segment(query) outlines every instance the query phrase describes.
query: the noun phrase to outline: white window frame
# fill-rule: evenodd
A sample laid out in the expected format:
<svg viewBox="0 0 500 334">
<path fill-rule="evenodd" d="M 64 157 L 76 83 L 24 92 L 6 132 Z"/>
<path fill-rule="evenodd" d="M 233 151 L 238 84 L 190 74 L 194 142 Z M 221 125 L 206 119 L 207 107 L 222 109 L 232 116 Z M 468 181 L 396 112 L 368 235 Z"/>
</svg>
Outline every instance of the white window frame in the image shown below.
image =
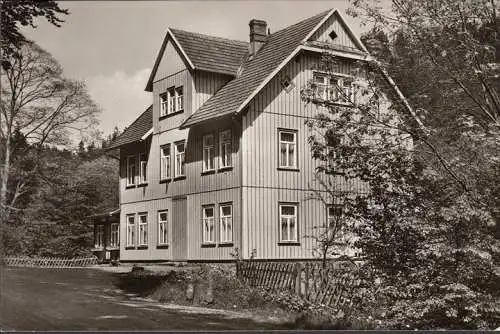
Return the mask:
<svg viewBox="0 0 500 334">
<path fill-rule="evenodd" d="M 160 117 L 164 116 L 168 114 L 169 98 L 169 91 L 162 93 L 159 95 L 160 111 Z"/>
<path fill-rule="evenodd" d="M 167 90 L 168 102 L 167 116 L 169 114 L 172 114 L 176 112 L 176 104 L 175 91 L 175 87 L 172 87 Z"/>
<path fill-rule="evenodd" d="M 119 247 L 119 223 L 111 223 L 110 226 L 110 237 L 109 246 L 113 248 L 114 247 Z"/>
<path fill-rule="evenodd" d="M 136 156 L 134 155 L 128 155 L 126 159 L 126 185 L 129 186 L 134 186 L 136 183 L 136 168 L 137 170 L 136 161 Z M 131 163 L 131 160 L 133 160 L 133 163 Z"/>
<path fill-rule="evenodd" d="M 138 246 L 147 246 L 148 242 L 148 214 L 143 212 L 138 214 Z M 145 217 L 145 221 L 142 220 L 143 217 Z"/>
<path fill-rule="evenodd" d="M 126 217 L 126 229 L 127 227 L 126 234 L 126 246 L 129 247 L 134 247 L 136 242 L 135 238 L 136 230 L 135 218 L 135 214 L 127 214 Z M 133 218 L 133 222 L 131 224 L 130 218 Z"/>
<path fill-rule="evenodd" d="M 298 243 L 298 205 L 295 203 L 279 203 L 279 235 L 281 243 Z M 294 207 L 294 215 L 284 215 L 281 209 L 285 207 Z M 287 228 L 287 234 L 285 237 L 283 234 L 283 230 L 282 226 L 284 218 L 286 220 Z M 294 218 L 295 224 L 294 233 L 291 233 L 291 222 Z"/>
<path fill-rule="evenodd" d="M 175 93 L 175 102 L 176 100 L 175 107 L 175 111 L 178 112 L 183 111 L 183 101 L 184 103 L 183 93 L 184 91 L 183 86 L 179 86 L 174 89 Z M 179 92 L 180 90 L 180 94 Z"/>
<path fill-rule="evenodd" d="M 202 243 L 205 244 L 215 244 L 216 237 L 215 224 L 215 205 L 206 205 L 202 207 Z M 213 213 L 213 216 L 209 217 L 206 211 L 207 209 L 211 209 Z M 210 225 L 212 228 L 212 235 L 210 232 Z"/>
<path fill-rule="evenodd" d="M 185 176 L 185 155 L 186 145 L 184 140 L 182 141 L 176 142 L 174 143 L 175 157 L 175 177 L 181 177 Z M 179 145 L 182 145 L 184 149 L 181 153 L 178 150 Z"/>
<path fill-rule="evenodd" d="M 219 210 L 220 232 L 220 243 L 233 243 L 233 207 L 232 203 L 224 203 L 219 205 Z M 223 209 L 229 207 L 230 211 L 229 215 L 224 215 Z M 229 229 L 227 228 L 229 225 Z"/>
<path fill-rule="evenodd" d="M 168 209 L 164 209 L 166 210 L 162 210 L 158 211 L 158 245 L 168 245 L 168 234 L 169 236 L 168 229 L 168 224 L 169 220 Z M 166 215 L 166 219 L 162 221 L 161 217 L 162 213 Z"/>
<path fill-rule="evenodd" d="M 343 210 L 342 205 L 338 204 L 331 204 L 327 206 L 327 228 L 329 229 L 333 227 L 332 225 L 335 221 L 337 219 L 341 218 L 343 214 Z M 336 210 L 340 210 L 340 215 L 335 214 L 335 212 L 332 216 L 330 211 L 331 209 Z"/>
<path fill-rule="evenodd" d="M 315 97 L 325 101 L 330 101 L 334 103 L 345 105 L 356 104 L 356 91 L 353 77 L 341 74 L 329 74 L 321 72 L 313 72 L 313 81 L 316 86 Z M 348 81 L 348 87 L 343 85 Z M 344 95 L 347 95 L 347 101 L 344 96 Z M 338 91 L 342 89 L 342 93 Z"/>
<path fill-rule="evenodd" d="M 202 140 L 203 148 L 203 164 L 202 168 L 203 172 L 211 171 L 215 170 L 215 137 L 213 133 L 211 133 L 203 136 Z M 211 138 L 211 143 L 209 142 L 210 140 Z"/>
<path fill-rule="evenodd" d="M 278 129 L 278 141 L 279 145 L 278 150 L 278 164 L 279 168 L 288 169 L 298 169 L 298 149 L 297 145 L 298 141 L 298 133 L 296 130 Z M 282 141 L 282 134 L 292 134 L 294 139 L 293 142 L 287 141 Z M 289 159 L 290 149 L 293 145 L 294 148 L 293 163 L 290 163 Z M 283 164 L 282 157 L 282 145 L 285 145 L 286 164 Z"/>
<path fill-rule="evenodd" d="M 227 168 L 232 166 L 232 133 L 230 129 L 219 132 L 219 154 L 220 158 L 219 169 Z M 223 138 L 226 137 L 226 139 Z"/>
<path fill-rule="evenodd" d="M 104 224 L 97 224 L 95 225 L 95 229 L 94 248 L 97 249 L 103 249 L 104 247 Z"/>
<path fill-rule="evenodd" d="M 139 184 L 145 184 L 148 182 L 147 177 L 148 172 L 147 171 L 148 159 L 148 155 L 145 153 L 141 153 L 139 156 Z"/>
<path fill-rule="evenodd" d="M 160 180 L 167 180 L 171 178 L 172 172 L 172 163 L 171 144 L 165 144 L 167 145 L 162 145 L 160 148 Z M 168 154 L 164 154 L 167 149 Z"/>
</svg>

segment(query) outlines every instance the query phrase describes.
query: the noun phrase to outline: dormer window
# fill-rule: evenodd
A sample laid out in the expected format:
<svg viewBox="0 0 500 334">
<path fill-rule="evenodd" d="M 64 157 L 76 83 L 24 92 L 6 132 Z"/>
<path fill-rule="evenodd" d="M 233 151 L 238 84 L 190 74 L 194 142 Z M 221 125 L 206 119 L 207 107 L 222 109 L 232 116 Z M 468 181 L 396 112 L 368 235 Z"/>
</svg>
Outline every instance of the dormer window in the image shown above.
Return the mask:
<svg viewBox="0 0 500 334">
<path fill-rule="evenodd" d="M 160 117 L 164 116 L 178 112 L 182 112 L 184 108 L 183 107 L 183 101 L 184 103 L 183 94 L 183 85 L 178 87 L 172 87 L 168 89 L 165 93 L 160 94 Z"/>
</svg>

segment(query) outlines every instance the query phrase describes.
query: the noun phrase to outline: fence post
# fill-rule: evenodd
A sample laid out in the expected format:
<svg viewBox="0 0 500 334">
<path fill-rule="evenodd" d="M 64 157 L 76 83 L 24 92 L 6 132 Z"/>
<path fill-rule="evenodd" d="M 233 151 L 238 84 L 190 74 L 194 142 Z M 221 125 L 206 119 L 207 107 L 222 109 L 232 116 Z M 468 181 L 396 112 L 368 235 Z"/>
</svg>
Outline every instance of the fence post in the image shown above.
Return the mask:
<svg viewBox="0 0 500 334">
<path fill-rule="evenodd" d="M 299 296 L 301 296 L 301 279 L 302 267 L 301 263 L 296 263 L 295 266 L 295 293 Z"/>
</svg>

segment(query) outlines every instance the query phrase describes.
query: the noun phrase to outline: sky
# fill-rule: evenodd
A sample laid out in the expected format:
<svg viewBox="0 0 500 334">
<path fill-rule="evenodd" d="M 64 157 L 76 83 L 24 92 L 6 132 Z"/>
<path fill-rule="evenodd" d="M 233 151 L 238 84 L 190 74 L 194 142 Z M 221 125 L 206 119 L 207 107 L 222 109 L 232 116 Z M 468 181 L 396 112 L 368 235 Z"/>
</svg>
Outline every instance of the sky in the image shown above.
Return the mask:
<svg viewBox="0 0 500 334">
<path fill-rule="evenodd" d="M 168 27 L 222 37 L 246 41 L 249 37 L 248 22 L 254 18 L 267 21 L 271 33 L 328 9 L 335 8 L 344 14 L 349 5 L 348 0 L 336 1 L 219 1 L 83 1 L 79 2 L 59 1 L 60 7 L 69 9 L 70 15 L 64 17 L 65 21 L 60 29 L 42 20 L 38 21 L 36 29 L 23 28 L 22 32 L 28 37 L 54 56 L 62 66 L 67 77 L 85 81 L 91 96 L 102 109 L 100 129 L 107 136 L 116 125 L 120 130 L 127 126 L 152 103 L 151 93 L 144 91 L 152 67 Z M 359 21 L 344 15 L 349 27 L 358 34 L 364 31 Z"/>
</svg>

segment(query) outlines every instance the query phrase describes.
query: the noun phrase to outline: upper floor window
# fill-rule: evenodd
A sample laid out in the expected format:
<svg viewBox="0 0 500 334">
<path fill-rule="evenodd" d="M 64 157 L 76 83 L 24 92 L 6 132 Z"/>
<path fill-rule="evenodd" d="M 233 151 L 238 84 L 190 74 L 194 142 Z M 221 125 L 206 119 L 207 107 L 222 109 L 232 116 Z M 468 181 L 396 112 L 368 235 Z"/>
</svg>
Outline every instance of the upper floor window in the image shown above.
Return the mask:
<svg viewBox="0 0 500 334">
<path fill-rule="evenodd" d="M 103 248 L 104 246 L 104 225 L 100 224 L 99 225 L 95 225 L 95 248 Z"/>
<path fill-rule="evenodd" d="M 147 245 L 148 239 L 148 226 L 147 213 L 142 213 L 138 215 L 139 219 L 139 237 L 138 244 L 141 245 Z"/>
<path fill-rule="evenodd" d="M 232 242 L 232 226 L 233 228 L 232 219 L 232 205 L 233 204 L 230 203 L 226 204 L 221 204 L 220 207 L 220 239 L 221 243 L 228 243 Z"/>
<path fill-rule="evenodd" d="M 110 244 L 109 242 L 110 247 L 118 247 L 119 245 L 119 223 L 112 223 L 110 226 Z"/>
<path fill-rule="evenodd" d="M 171 146 L 172 145 L 168 144 L 163 146 L 160 149 L 160 178 L 161 180 L 165 180 L 171 177 Z"/>
<path fill-rule="evenodd" d="M 127 186 L 135 185 L 136 165 L 136 157 L 134 156 L 128 156 L 126 162 L 126 174 Z"/>
<path fill-rule="evenodd" d="M 168 210 L 163 210 L 158 212 L 158 243 L 159 245 L 163 245 L 168 244 Z"/>
<path fill-rule="evenodd" d="M 144 153 L 140 155 L 139 174 L 139 183 L 143 184 L 146 183 L 147 183 L 147 163 L 148 163 L 147 159 L 147 155 Z"/>
<path fill-rule="evenodd" d="M 203 171 L 207 171 L 214 170 L 215 150 L 214 136 L 213 134 L 210 134 L 203 136 Z"/>
<path fill-rule="evenodd" d="M 320 99 L 324 100 L 338 103 L 347 104 L 355 103 L 355 91 L 352 78 L 340 76 L 332 76 L 321 73 L 313 73 L 313 81 L 315 89 L 315 96 Z"/>
<path fill-rule="evenodd" d="M 135 215 L 133 214 L 129 214 L 131 215 L 127 215 L 126 220 L 127 227 L 127 231 L 126 246 L 134 246 L 135 244 Z"/>
<path fill-rule="evenodd" d="M 185 143 L 186 142 L 182 141 L 174 144 L 175 152 L 175 175 L 176 177 L 185 175 Z"/>
<path fill-rule="evenodd" d="M 183 94 L 183 86 L 178 87 L 172 87 L 168 89 L 165 93 L 160 94 L 160 117 L 177 112 L 183 111 L 183 101 L 184 103 Z"/>
<path fill-rule="evenodd" d="M 202 212 L 203 210 L 202 227 L 203 231 L 202 235 L 203 239 L 203 243 L 214 243 L 215 241 L 215 209 L 214 205 L 209 205 L 211 206 L 207 206 L 203 207 Z"/>
<path fill-rule="evenodd" d="M 278 134 L 279 136 L 279 152 L 280 150 L 279 159 L 279 167 L 293 169 L 297 168 L 297 132 L 292 130 L 279 130 Z"/>
<path fill-rule="evenodd" d="M 280 242 L 298 242 L 297 229 L 297 204 L 279 204 L 280 232 Z"/>
<path fill-rule="evenodd" d="M 220 157 L 220 168 L 223 168 L 232 166 L 232 159 L 231 161 L 232 153 L 232 141 L 231 130 L 226 130 L 219 133 L 219 143 L 220 149 L 219 147 Z"/>
<path fill-rule="evenodd" d="M 329 205 L 327 209 L 327 220 L 328 226 L 326 226 L 330 229 L 335 229 L 338 224 L 339 220 L 342 216 L 342 206 L 340 205 Z"/>
</svg>

